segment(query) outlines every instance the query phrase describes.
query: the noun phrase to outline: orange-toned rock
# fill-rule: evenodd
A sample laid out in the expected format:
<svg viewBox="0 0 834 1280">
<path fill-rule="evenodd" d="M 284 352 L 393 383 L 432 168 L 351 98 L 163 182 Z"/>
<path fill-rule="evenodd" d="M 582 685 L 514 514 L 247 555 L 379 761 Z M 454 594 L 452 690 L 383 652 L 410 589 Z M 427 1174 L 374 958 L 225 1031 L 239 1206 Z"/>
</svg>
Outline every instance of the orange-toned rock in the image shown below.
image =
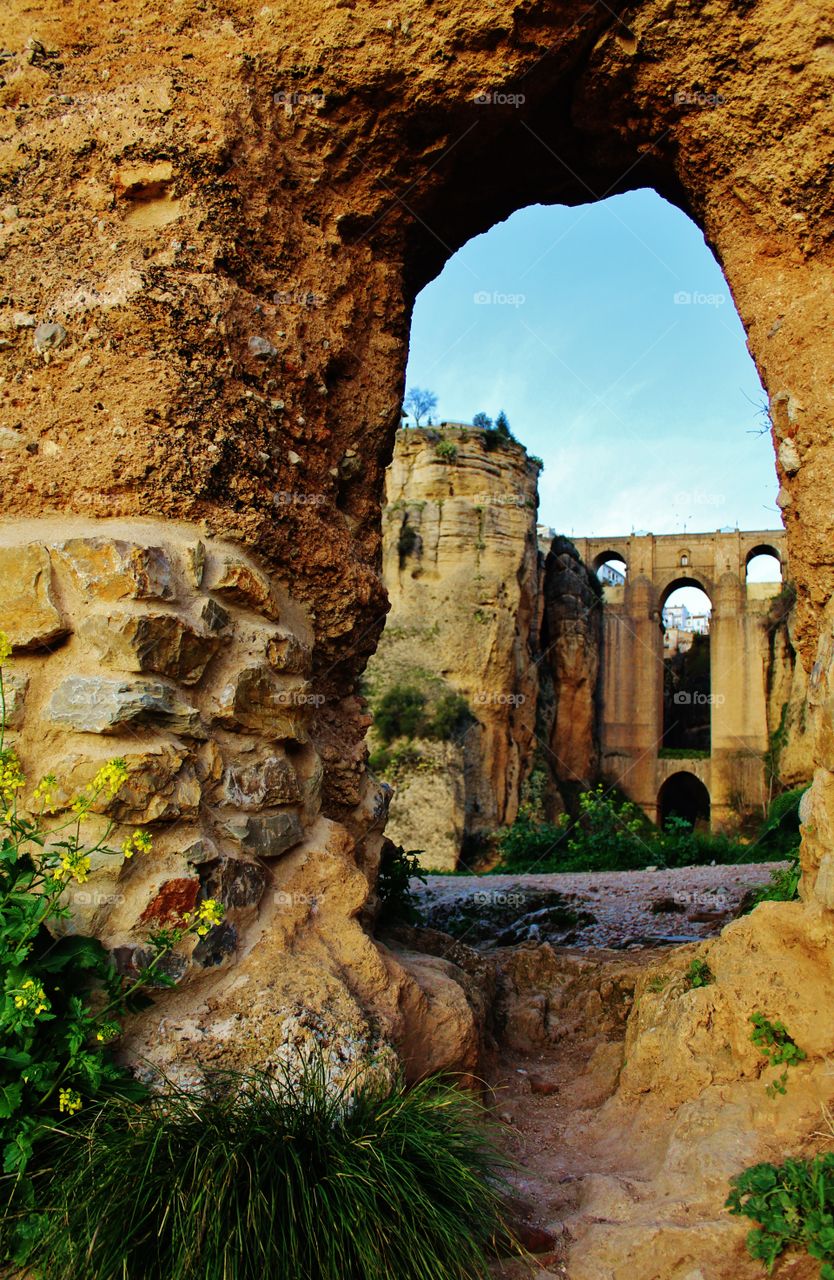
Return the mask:
<svg viewBox="0 0 834 1280">
<path fill-rule="evenodd" d="M 160 547 L 132 544 L 121 540 L 102 537 L 69 539 L 57 550 L 57 558 L 67 564 L 77 585 L 89 598 L 115 602 L 126 598 L 171 600 L 177 595 L 173 567 L 167 553 Z"/>
<path fill-rule="evenodd" d="M 219 636 L 198 630 L 176 614 L 111 612 L 107 614 L 95 614 L 85 619 L 79 627 L 78 632 L 105 667 L 140 673 L 154 673 L 180 680 L 186 684 L 196 683 L 202 676 L 208 663 L 221 644 Z"/>
<path fill-rule="evenodd" d="M 0 627 L 7 635 L 15 651 L 45 648 L 67 635 L 69 628 L 56 602 L 53 591 L 51 561 L 44 545 L 33 543 L 26 546 L 14 547 L 0 547 Z"/>
</svg>

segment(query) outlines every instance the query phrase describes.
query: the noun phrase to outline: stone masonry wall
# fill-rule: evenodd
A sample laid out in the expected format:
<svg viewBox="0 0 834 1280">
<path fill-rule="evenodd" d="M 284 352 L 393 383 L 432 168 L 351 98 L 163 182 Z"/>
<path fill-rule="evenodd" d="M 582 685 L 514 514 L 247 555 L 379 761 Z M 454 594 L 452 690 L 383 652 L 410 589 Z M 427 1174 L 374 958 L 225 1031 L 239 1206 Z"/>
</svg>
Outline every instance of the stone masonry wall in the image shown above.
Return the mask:
<svg viewBox="0 0 834 1280">
<path fill-rule="evenodd" d="M 321 817 L 322 764 L 311 739 L 312 724 L 325 699 L 309 682 L 312 630 L 309 614 L 266 574 L 252 555 L 185 522 L 56 520 L 5 523 L 0 534 L 0 624 L 12 641 L 13 656 L 4 669 L 6 743 L 16 748 L 29 781 L 23 804 L 43 774 L 56 774 L 57 820 L 105 761 L 119 755 L 127 762 L 128 778 L 113 798 L 98 803 L 83 828 L 89 844 L 114 818 L 113 849 L 139 825 L 153 836 L 152 850 L 132 857 L 97 855 L 88 881 L 67 888 L 68 928 L 99 935 L 127 975 L 147 964 L 146 937 L 151 929 L 175 923 L 204 896 L 221 900 L 226 918 L 203 938 L 187 937 L 164 961 L 177 989 L 135 1021 L 126 1048 L 130 1056 L 190 1081 L 209 1063 L 267 1066 L 312 1038 L 327 1049 L 335 1071 L 378 1053 L 393 1041 L 413 1073 L 462 1060 L 474 1067 L 476 1039 L 472 1012 L 454 979 L 419 960 L 419 983 L 408 974 L 409 955 L 396 959 L 372 943 L 358 919 L 369 907 L 387 803 L 386 789 L 369 784 L 345 826 Z M 437 1035 L 436 1008 L 447 1035 Z"/>
</svg>

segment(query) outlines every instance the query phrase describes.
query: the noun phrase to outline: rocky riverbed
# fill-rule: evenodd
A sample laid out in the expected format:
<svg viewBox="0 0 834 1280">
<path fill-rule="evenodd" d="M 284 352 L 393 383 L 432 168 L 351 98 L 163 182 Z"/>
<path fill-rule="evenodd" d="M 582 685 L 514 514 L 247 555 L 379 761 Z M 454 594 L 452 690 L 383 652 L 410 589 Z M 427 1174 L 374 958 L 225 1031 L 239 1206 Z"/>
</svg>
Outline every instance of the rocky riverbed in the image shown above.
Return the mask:
<svg viewBox="0 0 834 1280">
<path fill-rule="evenodd" d="M 773 869 L 784 864 L 767 863 L 622 872 L 471 876 L 427 876 L 427 883 L 412 882 L 424 923 L 475 947 L 511 946 L 526 941 L 547 942 L 557 946 L 622 949 L 683 944 L 713 936 L 738 913 L 745 900 L 757 888 L 769 881 Z"/>
</svg>

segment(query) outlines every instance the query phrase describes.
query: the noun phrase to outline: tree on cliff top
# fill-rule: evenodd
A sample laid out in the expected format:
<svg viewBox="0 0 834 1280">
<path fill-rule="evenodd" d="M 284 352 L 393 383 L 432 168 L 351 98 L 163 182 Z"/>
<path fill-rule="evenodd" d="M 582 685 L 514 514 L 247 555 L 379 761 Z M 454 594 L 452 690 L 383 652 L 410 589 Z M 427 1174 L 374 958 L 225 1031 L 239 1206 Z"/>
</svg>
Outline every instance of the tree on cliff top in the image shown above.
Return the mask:
<svg viewBox="0 0 834 1280">
<path fill-rule="evenodd" d="M 473 426 L 483 430 L 488 430 L 492 429 L 493 425 L 492 419 L 484 412 L 477 412 L 473 418 Z"/>
<path fill-rule="evenodd" d="M 438 399 L 435 393 L 427 389 L 412 387 L 406 394 L 403 403 L 403 409 L 413 417 L 417 426 L 421 426 L 421 418 L 426 415 L 430 415 L 437 407 Z"/>
<path fill-rule="evenodd" d="M 503 437 L 510 440 L 514 439 L 506 413 L 502 409 L 499 413 L 495 421 L 495 430 Z"/>
</svg>

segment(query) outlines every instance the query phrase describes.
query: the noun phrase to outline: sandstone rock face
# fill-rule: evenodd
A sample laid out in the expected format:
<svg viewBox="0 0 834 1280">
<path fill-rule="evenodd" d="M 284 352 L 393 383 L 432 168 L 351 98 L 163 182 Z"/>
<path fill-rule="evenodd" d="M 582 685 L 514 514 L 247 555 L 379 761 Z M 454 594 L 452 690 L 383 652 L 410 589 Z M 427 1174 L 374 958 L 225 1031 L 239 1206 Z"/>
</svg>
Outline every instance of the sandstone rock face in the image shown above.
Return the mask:
<svg viewBox="0 0 834 1280">
<path fill-rule="evenodd" d="M 550 544 L 542 575 L 542 621 L 539 647 L 542 655 L 537 664 L 540 672 L 539 708 L 549 774 L 564 791 L 586 788 L 595 782 L 599 763 L 598 718 L 600 691 L 598 679 L 602 644 L 602 601 L 597 582 L 582 564 L 574 546 L 566 538 L 554 538 Z"/>
<path fill-rule="evenodd" d="M 535 767 L 545 782 L 545 806 L 550 816 L 565 810 L 563 791 L 594 780 L 597 761 L 595 702 L 600 644 L 599 596 L 571 544 L 563 538 L 544 559 L 536 542 L 538 464 L 519 445 L 475 429 L 400 430 L 386 484 L 383 565 L 392 611 L 365 678 L 373 706 L 378 708 L 386 692 L 403 686 L 425 695 L 429 712 L 452 693 L 463 699 L 466 713 L 432 741 L 419 731 L 371 759 L 395 789 L 387 833 L 396 842 L 423 853 L 422 862 L 433 869 L 454 869 L 466 842 L 514 821 L 526 782 Z M 372 746 L 380 747 L 380 734 L 371 733 Z"/>
<path fill-rule="evenodd" d="M 785 18 L 778 1 L 688 6 L 648 0 L 625 15 L 601 6 L 530 11 L 504 0 L 481 7 L 457 0 L 385 18 L 375 6 L 225 4 L 173 16 L 168 6 L 119 4 L 115 22 L 75 0 L 50 9 L 10 0 L 0 14 L 2 139 L 4 292 L 0 316 L 6 397 L 2 467 L 4 601 L 12 601 L 22 547 L 51 543 L 50 520 L 79 524 L 56 531 L 55 547 L 77 537 L 180 550 L 185 612 L 202 590 L 196 544 L 245 560 L 280 593 L 281 627 L 298 632 L 320 697 L 309 733 L 324 766 L 320 795 L 331 827 L 306 825 L 308 854 L 292 849 L 275 861 L 283 892 L 317 898 L 241 926 L 236 969 L 211 964 L 193 997 L 187 983 L 143 1024 L 162 1064 L 267 1062 L 313 1036 L 330 1040 L 341 1061 L 400 1031 L 404 973 L 370 943 L 358 924 L 385 804 L 365 777 L 363 740 L 368 718 L 354 684 L 381 632 L 387 603 L 378 570 L 383 477 L 399 412 L 412 300 L 454 249 L 518 207 L 539 201 L 571 204 L 649 184 L 691 213 L 722 264 L 769 398 L 790 561 L 799 592 L 795 640 L 807 671 L 817 773 L 806 810 L 803 894 L 794 937 L 833 942 L 830 907 L 811 903 L 819 869 L 834 850 L 834 725 L 831 678 L 834 566 L 830 530 L 834 449 L 830 306 L 834 238 L 829 176 L 832 117 L 829 6 L 810 0 Z M 13 668 L 30 677 L 20 741 L 26 763 L 55 765 L 64 745 L 43 711 L 58 682 L 90 671 L 77 624 L 112 599 L 66 561 L 68 574 L 37 616 L 8 624 L 20 651 Z M 143 908 L 165 882 L 187 878 L 180 831 L 159 834 L 153 869 L 125 876 L 124 902 L 77 904 L 85 919 L 104 914 L 108 939 L 130 938 Z M 604 1225 L 584 1247 L 584 1274 L 652 1275 L 651 1237 L 622 1264 L 603 1247 Z M 272 616 L 249 598 L 234 615 L 233 661 L 250 668 L 262 660 L 243 629 Z M 171 602 L 159 564 L 152 597 L 136 593 L 121 550 L 103 575 L 122 579 L 118 600 Z M 794 962 L 769 933 L 755 959 L 765 979 Z M 207 718 L 219 651 L 187 695 Z M 259 731 L 216 726 L 217 750 L 230 749 L 224 734 L 257 740 Z M 767 1134 L 772 1115 L 750 1108 L 747 1133 Z M 719 1145 L 715 1111 L 690 1120 Z M 525 97 L 521 113 L 491 98 L 516 91 Z M 673 1264 L 682 1275 L 698 1267 L 692 1249 Z M 262 337 L 276 354 L 251 351 L 249 338 Z M 71 630 L 71 639 L 47 657 L 45 648 Z M 737 1274 L 717 1256 L 715 1277 Z M 812 988 L 796 998 L 820 1006 Z"/>
<path fill-rule="evenodd" d="M 41 543 L 21 545 L 14 522 L 3 526 L 0 545 L 0 595 L 15 604 L 14 656 L 3 668 L 6 730 L 23 763 L 30 791 L 43 773 L 56 773 L 55 812 L 63 814 L 108 758 L 122 756 L 128 776 L 114 797 L 102 794 L 91 804 L 90 835 L 108 818 L 116 825 L 108 843 L 114 850 L 139 825 L 152 834 L 152 851 L 127 861 L 120 855 L 97 854 L 89 881 L 66 890 L 72 928 L 95 933 L 110 947 L 121 971 L 135 975 L 149 960 L 147 931 L 177 923 L 205 896 L 219 899 L 226 917 L 203 938 L 187 938 L 165 959 L 164 974 L 189 992 L 196 977 L 213 975 L 205 997 L 171 998 L 172 1008 L 189 1010 L 183 1035 L 161 1036 L 169 1002 L 132 1029 L 128 1051 L 187 1080 L 198 1079 L 201 1068 L 232 1058 L 239 1065 L 267 1065 L 315 1041 L 327 1047 L 335 1075 L 362 1061 L 396 1043 L 412 1076 L 457 1064 L 474 1071 L 479 1043 L 475 1018 L 450 966 L 417 963 L 414 975 L 392 954 L 379 952 L 356 920 L 370 897 L 387 806 L 387 793 L 369 783 L 347 826 L 320 819 L 323 765 L 311 741 L 312 722 L 325 700 L 306 681 L 314 633 L 307 612 L 247 554 L 185 525 L 65 520 L 43 523 Z M 61 647 L 41 649 L 60 633 Z"/>
</svg>

